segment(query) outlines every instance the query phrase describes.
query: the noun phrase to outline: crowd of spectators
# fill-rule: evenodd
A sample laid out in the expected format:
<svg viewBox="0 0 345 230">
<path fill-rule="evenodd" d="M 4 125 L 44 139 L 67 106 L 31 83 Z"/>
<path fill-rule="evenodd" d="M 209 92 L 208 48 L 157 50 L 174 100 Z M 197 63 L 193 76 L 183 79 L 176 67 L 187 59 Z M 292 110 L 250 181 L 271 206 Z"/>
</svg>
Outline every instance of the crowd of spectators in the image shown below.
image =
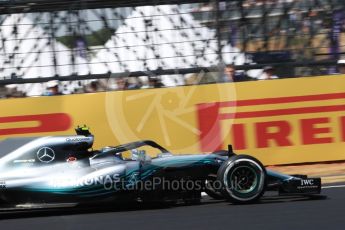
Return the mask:
<svg viewBox="0 0 345 230">
<path fill-rule="evenodd" d="M 220 26 L 224 38 L 230 44 L 239 48 L 246 47 L 245 52 L 267 51 L 278 50 L 276 49 L 289 51 L 295 61 L 306 60 L 319 60 L 321 56 L 315 56 L 315 53 L 330 53 L 324 58 L 330 58 L 333 54 L 333 58 L 340 52 L 345 52 L 345 47 L 340 42 L 340 33 L 345 31 L 345 11 L 342 5 L 335 1 L 319 0 L 321 1 L 299 0 L 245 0 L 241 1 L 219 1 L 219 7 L 215 7 L 214 3 L 205 3 L 192 11 L 207 15 L 205 17 L 199 16 L 200 20 L 211 21 L 215 20 L 215 14 L 207 14 L 218 9 L 221 13 L 217 14 L 223 22 Z M 244 8 L 244 14 L 240 14 L 239 2 Z M 245 27 L 241 22 L 246 21 Z M 240 18 L 244 16 L 247 18 Z"/>
<path fill-rule="evenodd" d="M 25 97 L 26 95 L 26 94 L 17 88 L 19 87 L 15 84 L 8 84 L 10 85 L 0 86 L 0 98 L 18 98 Z"/>
<path fill-rule="evenodd" d="M 302 41 L 304 39 L 310 39 L 317 32 L 324 34 L 330 34 L 329 30 L 333 28 L 331 23 L 333 15 L 328 12 L 334 12 L 332 8 L 327 9 L 327 4 L 323 4 L 321 0 L 317 5 L 309 6 L 306 0 L 245 0 L 241 2 L 246 9 L 248 15 L 255 14 L 257 8 L 259 14 L 263 8 L 259 7 L 265 4 L 272 5 L 272 8 L 283 11 L 283 6 L 287 6 L 292 4 L 294 6 L 289 11 L 288 15 L 281 17 L 281 22 L 278 33 L 288 36 L 292 34 L 291 45 L 301 44 L 301 46 L 314 44 L 314 40 Z M 246 72 L 242 70 L 237 70 L 235 65 L 230 64 L 223 67 L 225 68 L 214 75 L 205 73 L 194 73 L 181 76 L 184 80 L 184 85 L 192 85 L 208 83 L 216 83 L 239 82 L 255 80 L 268 80 L 280 78 L 277 70 L 272 66 L 267 66 L 262 69 L 262 73 L 254 78 L 247 76 Z M 74 93 L 91 93 L 115 90 L 123 90 L 144 89 L 165 87 L 160 77 L 120 77 L 114 78 L 110 86 L 109 80 L 100 80 L 84 81 Z M 15 97 L 24 97 L 25 93 L 21 91 L 17 85 L 8 85 L 0 87 L 0 97 L 12 98 Z M 44 84 L 46 88 L 42 95 L 47 96 L 64 94 L 60 82 L 56 81 L 51 81 Z M 296 49 L 293 57 L 294 61 L 299 61 L 310 60 L 310 58 L 315 58 L 315 50 L 307 48 Z M 339 60 L 337 68 L 331 74 L 336 73 L 345 74 L 345 60 Z M 229 8 L 237 9 L 237 2 L 224 2 L 220 1 L 220 4 L 226 3 L 224 7 L 219 7 L 220 10 L 226 10 Z M 200 5 L 198 11 L 210 11 L 214 10 L 213 5 L 208 3 Z M 313 75 L 308 72 L 302 73 L 296 68 L 295 74 L 298 76 Z M 332 50 L 328 46 L 330 55 L 334 52 L 339 52 L 342 50 Z M 340 28 L 340 31 L 345 31 L 345 28 Z M 249 28 L 247 33 L 252 33 Z M 262 21 L 258 21 L 260 27 Z M 259 33 L 257 29 L 252 31 Z M 310 51 L 310 57 L 306 52 Z M 345 27 L 345 23 L 342 23 L 343 27 Z M 229 4 L 232 6 L 225 6 Z"/>
<path fill-rule="evenodd" d="M 211 83 L 231 83 L 259 80 L 270 80 L 279 79 L 279 77 L 276 73 L 276 69 L 272 66 L 267 66 L 262 69 L 262 73 L 256 78 L 254 78 L 247 76 L 245 71 L 241 70 L 237 70 L 235 65 L 229 64 L 224 67 L 222 71 L 214 73 L 194 73 L 185 75 L 184 84 L 182 85 L 195 85 Z M 108 79 L 92 80 L 72 93 L 93 93 L 109 91 L 117 91 L 141 89 L 160 88 L 166 87 L 162 82 L 161 77 L 155 76 L 157 77 L 117 77 L 113 79 Z M 10 84 L 5 86 L 0 86 L 0 98 L 15 98 L 26 97 L 25 92 L 18 89 L 18 85 L 14 84 Z M 55 80 L 45 83 L 45 90 L 41 96 L 49 96 L 64 95 L 63 91 L 59 81 Z M 338 59 L 337 66 L 335 74 L 345 74 L 345 59 Z"/>
</svg>

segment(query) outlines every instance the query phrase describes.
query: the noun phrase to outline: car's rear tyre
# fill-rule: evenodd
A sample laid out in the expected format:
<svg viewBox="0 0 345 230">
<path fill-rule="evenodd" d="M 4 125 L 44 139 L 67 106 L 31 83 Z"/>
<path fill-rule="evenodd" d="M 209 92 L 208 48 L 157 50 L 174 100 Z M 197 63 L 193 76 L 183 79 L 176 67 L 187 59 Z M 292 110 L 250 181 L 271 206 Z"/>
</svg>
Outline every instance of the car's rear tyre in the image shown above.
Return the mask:
<svg viewBox="0 0 345 230">
<path fill-rule="evenodd" d="M 226 161 L 223 164 L 219 169 L 217 175 L 218 180 L 221 184 L 221 194 L 228 200 L 233 203 L 240 204 L 253 203 L 260 199 L 264 193 L 266 188 L 266 182 L 267 176 L 265 168 L 258 160 L 253 157 L 245 155 L 237 155 L 231 157 Z"/>
</svg>

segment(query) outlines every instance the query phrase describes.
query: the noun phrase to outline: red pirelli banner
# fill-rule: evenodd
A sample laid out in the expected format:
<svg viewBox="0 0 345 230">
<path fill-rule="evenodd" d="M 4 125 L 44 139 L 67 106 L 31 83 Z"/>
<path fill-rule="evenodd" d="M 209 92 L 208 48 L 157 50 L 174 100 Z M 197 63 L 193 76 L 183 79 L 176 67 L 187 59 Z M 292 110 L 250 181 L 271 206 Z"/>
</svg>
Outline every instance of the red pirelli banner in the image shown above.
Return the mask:
<svg viewBox="0 0 345 230">
<path fill-rule="evenodd" d="M 326 161 L 345 160 L 345 76 L 318 77 L 235 83 L 231 83 L 144 90 L 116 91 L 103 93 L 0 100 L 0 139 L 17 136 L 63 135 L 74 133 L 73 128 L 77 125 L 88 124 L 96 137 L 95 147 L 118 144 L 141 139 L 152 139 L 176 153 L 210 152 L 220 149 L 226 149 L 228 144 L 232 144 L 237 152 L 251 154 L 268 165 Z"/>
</svg>

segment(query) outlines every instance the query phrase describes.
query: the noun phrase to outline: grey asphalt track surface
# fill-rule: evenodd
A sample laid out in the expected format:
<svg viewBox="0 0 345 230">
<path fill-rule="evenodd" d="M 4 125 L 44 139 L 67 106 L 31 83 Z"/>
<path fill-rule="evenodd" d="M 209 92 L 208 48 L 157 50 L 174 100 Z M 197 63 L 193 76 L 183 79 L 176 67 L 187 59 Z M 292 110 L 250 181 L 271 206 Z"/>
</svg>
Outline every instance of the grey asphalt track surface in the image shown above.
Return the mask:
<svg viewBox="0 0 345 230">
<path fill-rule="evenodd" d="M 313 199 L 289 198 L 264 197 L 261 203 L 246 205 L 232 205 L 228 203 L 216 201 L 205 197 L 202 205 L 187 206 L 177 205 L 179 206 L 161 208 L 153 207 L 129 207 L 101 209 L 95 209 L 91 212 L 87 210 L 77 210 L 72 212 L 65 209 L 57 211 L 42 211 L 30 213 L 22 212 L 16 213 L 0 212 L 0 229 L 46 229 L 50 230 L 55 229 L 99 229 L 136 229 L 140 230 L 145 229 L 179 230 L 184 229 L 273 229 L 287 229 L 291 230 L 298 229 L 327 229 L 331 230 L 338 229 L 345 229 L 345 188 L 329 188 L 323 190 L 322 194 L 328 197 Z"/>
</svg>

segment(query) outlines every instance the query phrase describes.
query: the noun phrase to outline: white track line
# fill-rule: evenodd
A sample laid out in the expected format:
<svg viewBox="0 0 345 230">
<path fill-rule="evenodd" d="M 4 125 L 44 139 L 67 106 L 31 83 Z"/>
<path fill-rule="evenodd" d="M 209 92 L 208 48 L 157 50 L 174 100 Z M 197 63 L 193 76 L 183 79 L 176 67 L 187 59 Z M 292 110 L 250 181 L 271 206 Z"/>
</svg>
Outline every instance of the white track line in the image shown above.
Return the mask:
<svg viewBox="0 0 345 230">
<path fill-rule="evenodd" d="M 323 186 L 322 189 L 336 188 L 344 188 L 345 186 L 345 185 L 332 185 L 330 186 Z"/>
</svg>

